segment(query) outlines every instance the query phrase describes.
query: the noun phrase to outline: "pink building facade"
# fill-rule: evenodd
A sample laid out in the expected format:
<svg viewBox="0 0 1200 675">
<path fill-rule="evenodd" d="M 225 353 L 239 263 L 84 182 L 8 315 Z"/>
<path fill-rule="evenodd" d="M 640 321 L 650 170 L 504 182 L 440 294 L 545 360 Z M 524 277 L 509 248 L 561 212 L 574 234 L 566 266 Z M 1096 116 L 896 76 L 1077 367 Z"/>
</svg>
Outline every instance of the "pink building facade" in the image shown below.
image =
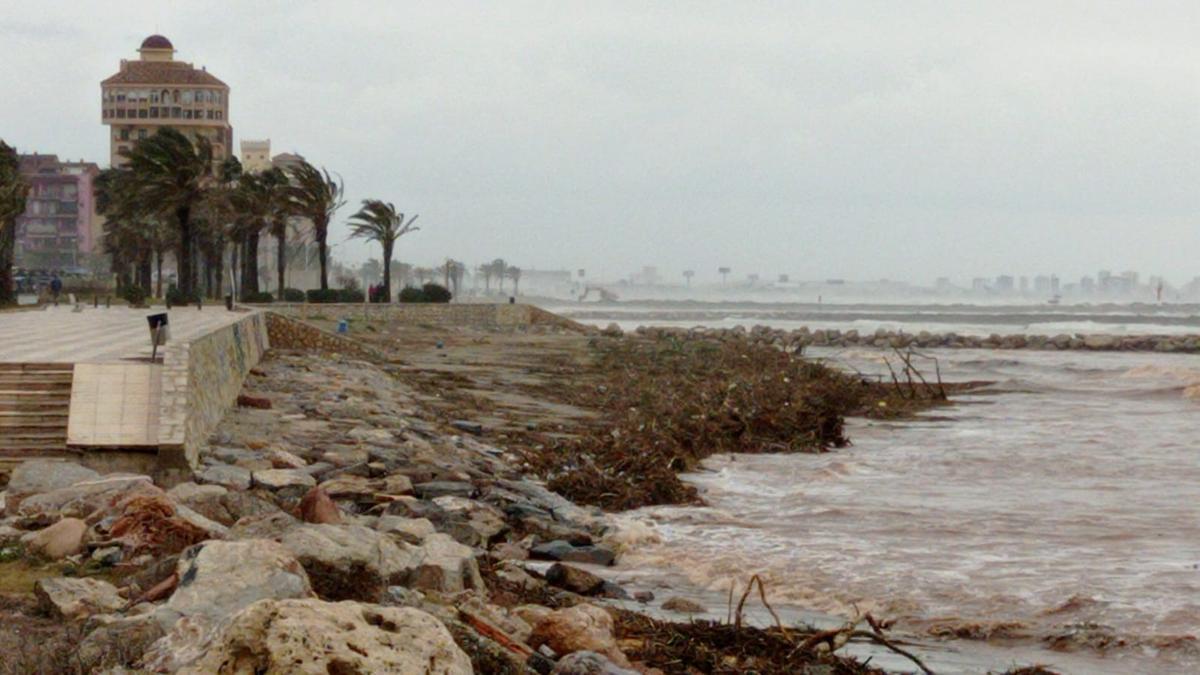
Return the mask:
<svg viewBox="0 0 1200 675">
<path fill-rule="evenodd" d="M 30 185 L 25 213 L 17 219 L 15 261 L 18 268 L 67 270 L 85 267 L 85 256 L 98 249 L 102 234 L 95 206 L 94 181 L 100 170 L 96 164 L 87 162 L 61 162 L 56 155 L 20 155 L 20 170 Z"/>
</svg>

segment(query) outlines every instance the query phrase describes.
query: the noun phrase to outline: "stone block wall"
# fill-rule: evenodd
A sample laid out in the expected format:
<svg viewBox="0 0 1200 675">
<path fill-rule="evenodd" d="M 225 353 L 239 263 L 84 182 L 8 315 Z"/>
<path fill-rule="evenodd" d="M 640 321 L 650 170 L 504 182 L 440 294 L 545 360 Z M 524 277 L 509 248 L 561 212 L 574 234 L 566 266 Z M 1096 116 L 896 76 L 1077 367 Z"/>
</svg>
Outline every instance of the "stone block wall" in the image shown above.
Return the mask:
<svg viewBox="0 0 1200 675">
<path fill-rule="evenodd" d="M 268 305 L 271 311 L 303 319 L 320 316 L 332 319 L 344 317 L 361 317 L 365 313 L 371 318 L 421 325 L 475 328 L 493 330 L 510 330 L 533 325 L 556 325 L 566 328 L 582 328 L 579 324 L 528 304 L 472 303 L 427 304 L 423 303 L 363 304 L 285 304 Z"/>
<path fill-rule="evenodd" d="M 266 316 L 261 311 L 248 314 L 235 323 L 186 343 L 167 345 L 163 355 L 158 444 L 160 469 L 183 468 L 195 466 L 199 447 L 233 405 L 251 368 L 257 364 L 270 345 Z"/>
<path fill-rule="evenodd" d="M 276 349 L 293 349 L 352 355 L 369 360 L 384 358 L 374 350 L 358 342 L 327 331 L 272 311 L 265 313 L 270 344 Z"/>
</svg>

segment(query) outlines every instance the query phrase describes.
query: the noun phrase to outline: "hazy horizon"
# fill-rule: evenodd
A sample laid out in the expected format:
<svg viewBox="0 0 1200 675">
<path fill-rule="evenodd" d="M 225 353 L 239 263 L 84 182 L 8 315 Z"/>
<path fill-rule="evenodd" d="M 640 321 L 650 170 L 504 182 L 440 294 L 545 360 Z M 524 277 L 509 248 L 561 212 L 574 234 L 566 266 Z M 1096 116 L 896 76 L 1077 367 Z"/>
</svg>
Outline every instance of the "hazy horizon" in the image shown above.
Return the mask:
<svg viewBox="0 0 1200 675">
<path fill-rule="evenodd" d="M 525 268 L 587 268 L 590 275 L 616 278 L 655 265 L 668 282 L 694 268 L 698 282 L 717 280 L 717 266 L 732 267 L 731 278 L 786 273 L 797 279 L 895 279 L 927 284 L 937 277 L 1058 274 L 1067 281 L 1104 269 L 1164 275 L 1178 285 L 1198 275 L 1200 185 L 1200 4 L 1179 2 L 847 3 L 797 8 L 796 3 L 504 3 L 446 3 L 418 9 L 391 3 L 206 3 L 116 2 L 97 8 L 1 0 L 0 137 L 19 149 L 106 164 L 109 137 L 99 118 L 100 83 L 150 33 L 171 38 L 179 59 L 203 65 L 230 85 L 234 141 L 271 138 L 273 153 L 293 151 L 344 176 L 350 203 L 338 216 L 331 242 L 345 239 L 344 221 L 363 197 L 380 197 L 420 216 L 421 231 L 400 241 L 395 257 L 427 266 L 451 255 L 472 264 L 498 257 Z M 379 252 L 363 242 L 338 243 L 334 254 L 357 263 Z"/>
</svg>

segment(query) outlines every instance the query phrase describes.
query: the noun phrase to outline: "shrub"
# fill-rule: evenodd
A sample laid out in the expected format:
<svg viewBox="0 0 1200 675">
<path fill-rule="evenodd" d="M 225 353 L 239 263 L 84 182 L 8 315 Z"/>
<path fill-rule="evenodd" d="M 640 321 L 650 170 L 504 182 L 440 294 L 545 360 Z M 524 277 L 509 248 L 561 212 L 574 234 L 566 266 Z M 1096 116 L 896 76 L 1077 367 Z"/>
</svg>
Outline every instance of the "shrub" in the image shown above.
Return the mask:
<svg viewBox="0 0 1200 675">
<path fill-rule="evenodd" d="M 182 306 L 194 304 L 198 301 L 197 296 L 194 292 L 190 294 L 185 294 L 173 284 L 168 287 L 166 294 L 166 301 L 169 306 Z"/>
<path fill-rule="evenodd" d="M 427 283 L 422 287 L 422 291 L 425 297 L 425 302 L 436 303 L 448 303 L 452 298 L 452 294 L 448 289 L 441 285 L 434 283 Z"/>
<path fill-rule="evenodd" d="M 347 303 L 363 303 L 365 298 L 364 291 L 357 289 L 341 289 L 339 298 L 336 302 Z"/>
<path fill-rule="evenodd" d="M 339 302 L 342 295 L 343 291 L 339 289 L 311 289 L 306 292 L 307 301 L 310 303 L 332 303 Z"/>
<path fill-rule="evenodd" d="M 300 303 L 304 302 L 306 297 L 305 292 L 294 288 L 285 288 L 282 294 L 282 300 L 285 302 L 296 303 Z"/>
<path fill-rule="evenodd" d="M 399 294 L 398 299 L 400 303 L 423 303 L 428 301 L 423 290 L 410 286 L 402 289 Z"/>
<path fill-rule="evenodd" d="M 270 303 L 274 302 L 274 298 L 272 294 L 268 292 L 249 292 L 244 293 L 242 302 L 251 303 Z"/>
<path fill-rule="evenodd" d="M 130 284 L 121 289 L 121 296 L 131 307 L 139 307 L 144 305 L 147 295 L 143 288 L 139 285 L 135 284 Z"/>
</svg>

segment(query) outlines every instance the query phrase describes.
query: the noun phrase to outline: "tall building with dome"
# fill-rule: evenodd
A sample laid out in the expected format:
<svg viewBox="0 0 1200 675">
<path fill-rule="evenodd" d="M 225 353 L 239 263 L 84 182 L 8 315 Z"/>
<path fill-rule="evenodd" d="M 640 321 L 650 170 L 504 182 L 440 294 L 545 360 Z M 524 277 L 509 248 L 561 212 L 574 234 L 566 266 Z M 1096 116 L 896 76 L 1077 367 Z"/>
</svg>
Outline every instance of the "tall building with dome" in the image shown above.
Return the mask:
<svg viewBox="0 0 1200 675">
<path fill-rule="evenodd" d="M 121 60 L 119 72 L 102 81 L 102 123 L 110 128 L 110 162 L 114 167 L 124 162 L 120 151 L 130 148 L 137 140 L 148 137 L 164 126 L 174 127 L 192 139 L 207 137 L 213 146 L 215 159 L 220 160 L 232 156 L 232 128 L 229 122 L 229 86 L 202 67 L 196 68 L 190 63 L 175 60 L 175 49 L 168 39 L 160 35 L 151 35 L 140 44 L 138 60 Z"/>
</svg>

